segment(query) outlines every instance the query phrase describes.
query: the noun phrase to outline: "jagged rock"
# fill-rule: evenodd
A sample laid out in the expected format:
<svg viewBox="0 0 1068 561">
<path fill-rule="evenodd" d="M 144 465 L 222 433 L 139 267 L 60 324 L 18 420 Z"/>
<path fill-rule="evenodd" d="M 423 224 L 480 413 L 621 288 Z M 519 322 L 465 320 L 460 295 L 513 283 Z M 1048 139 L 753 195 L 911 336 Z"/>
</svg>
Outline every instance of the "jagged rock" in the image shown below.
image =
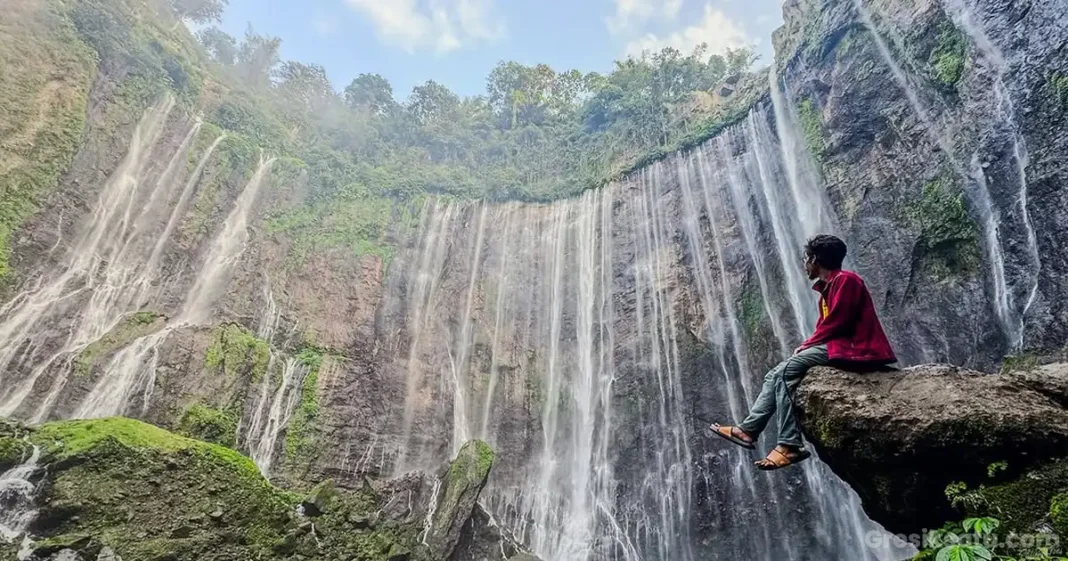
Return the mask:
<svg viewBox="0 0 1068 561">
<path fill-rule="evenodd" d="M 509 561 L 516 559 L 529 561 L 536 559 L 522 552 L 520 544 L 509 534 L 507 530 L 499 526 L 490 514 L 480 505 L 476 505 L 467 523 L 463 529 L 460 541 L 453 553 L 452 560 L 457 561 L 477 560 L 482 561 Z"/>
<path fill-rule="evenodd" d="M 439 490 L 431 519 L 431 524 L 425 540 L 435 555 L 443 559 L 449 559 L 461 538 L 462 529 L 472 515 L 479 496 L 485 485 L 494 461 L 494 452 L 485 442 L 476 440 L 465 443 L 446 471 Z"/>
<path fill-rule="evenodd" d="M 510 558 L 506 561 L 541 561 L 540 558 L 528 553 L 521 553 Z"/>
<path fill-rule="evenodd" d="M 332 480 L 325 480 L 316 485 L 309 494 L 301 503 L 304 515 L 312 517 L 317 517 L 325 513 L 330 503 L 336 495 L 336 491 Z"/>
<path fill-rule="evenodd" d="M 122 561 L 121 557 L 116 554 L 110 547 L 105 547 L 101 549 L 96 561 Z"/>
<path fill-rule="evenodd" d="M 1068 455 L 1068 411 L 1061 405 L 1068 397 L 1068 366 L 1052 365 L 1021 373 L 990 375 L 946 365 L 921 365 L 901 371 L 859 374 L 828 368 L 815 368 L 804 381 L 797 396 L 804 432 L 829 467 L 858 492 L 869 515 L 891 531 L 908 533 L 939 527 L 947 520 L 959 517 L 946 495 L 946 486 L 959 481 L 971 487 L 988 481 L 991 464 L 1006 463 L 1004 478 L 1016 476 L 1047 460 Z"/>
</svg>

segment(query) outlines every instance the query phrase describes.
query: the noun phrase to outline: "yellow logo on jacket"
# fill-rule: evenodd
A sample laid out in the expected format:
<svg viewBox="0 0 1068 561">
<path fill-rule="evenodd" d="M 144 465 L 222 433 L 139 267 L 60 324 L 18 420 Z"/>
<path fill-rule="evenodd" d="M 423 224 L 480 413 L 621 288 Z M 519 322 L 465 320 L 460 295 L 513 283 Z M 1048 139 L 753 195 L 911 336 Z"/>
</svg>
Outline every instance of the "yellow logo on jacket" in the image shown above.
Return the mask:
<svg viewBox="0 0 1068 561">
<path fill-rule="evenodd" d="M 829 314 L 829 307 L 825 298 L 820 298 L 820 309 L 821 319 L 825 319 Z"/>
</svg>

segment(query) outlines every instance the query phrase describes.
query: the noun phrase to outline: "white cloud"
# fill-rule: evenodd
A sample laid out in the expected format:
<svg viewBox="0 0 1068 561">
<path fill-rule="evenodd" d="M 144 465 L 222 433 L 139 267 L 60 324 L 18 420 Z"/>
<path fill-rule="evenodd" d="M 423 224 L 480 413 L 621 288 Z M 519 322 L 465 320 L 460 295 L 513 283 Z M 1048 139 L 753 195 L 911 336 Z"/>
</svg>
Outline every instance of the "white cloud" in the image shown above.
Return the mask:
<svg viewBox="0 0 1068 561">
<path fill-rule="evenodd" d="M 338 28 L 336 20 L 321 12 L 317 12 L 312 21 L 311 25 L 316 34 L 322 37 L 327 37 L 332 35 L 336 32 Z"/>
<path fill-rule="evenodd" d="M 345 0 L 349 6 L 369 19 L 374 25 L 381 40 L 410 52 L 430 48 L 440 53 L 446 53 L 482 41 L 493 41 L 501 38 L 507 33 L 504 22 L 497 12 L 494 0 Z"/>
<path fill-rule="evenodd" d="M 644 52 L 657 52 L 666 47 L 672 47 L 685 54 L 690 54 L 700 43 L 707 43 L 710 53 L 721 53 L 728 48 L 735 48 L 752 45 L 756 42 L 749 38 L 740 24 L 730 19 L 720 10 L 713 8 L 711 4 L 706 4 L 702 20 L 696 24 L 665 36 L 660 36 L 650 33 L 631 41 L 626 45 L 624 55 L 638 57 Z"/>
<path fill-rule="evenodd" d="M 615 0 L 616 11 L 614 15 L 606 19 L 607 26 L 611 32 L 620 34 L 643 24 L 655 18 L 669 21 L 676 18 L 682 6 L 682 0 Z"/>
</svg>

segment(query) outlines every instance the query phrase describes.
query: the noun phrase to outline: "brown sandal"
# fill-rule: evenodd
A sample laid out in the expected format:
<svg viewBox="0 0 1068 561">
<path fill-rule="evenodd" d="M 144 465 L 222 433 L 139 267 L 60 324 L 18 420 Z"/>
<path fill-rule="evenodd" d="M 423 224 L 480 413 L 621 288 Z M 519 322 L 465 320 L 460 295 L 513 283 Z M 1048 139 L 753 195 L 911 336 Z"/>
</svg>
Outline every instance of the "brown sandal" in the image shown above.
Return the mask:
<svg viewBox="0 0 1068 561">
<path fill-rule="evenodd" d="M 795 451 L 781 452 L 777 446 L 770 451 L 767 457 L 755 463 L 755 466 L 762 471 L 772 471 L 788 467 L 803 462 L 811 457 L 811 453 L 802 448 Z"/>
<path fill-rule="evenodd" d="M 735 430 L 742 434 L 748 435 L 745 431 L 735 426 L 723 426 L 713 423 L 710 428 L 712 433 L 734 444 L 750 450 L 755 449 L 755 443 L 752 441 L 746 441 L 735 435 Z"/>
</svg>

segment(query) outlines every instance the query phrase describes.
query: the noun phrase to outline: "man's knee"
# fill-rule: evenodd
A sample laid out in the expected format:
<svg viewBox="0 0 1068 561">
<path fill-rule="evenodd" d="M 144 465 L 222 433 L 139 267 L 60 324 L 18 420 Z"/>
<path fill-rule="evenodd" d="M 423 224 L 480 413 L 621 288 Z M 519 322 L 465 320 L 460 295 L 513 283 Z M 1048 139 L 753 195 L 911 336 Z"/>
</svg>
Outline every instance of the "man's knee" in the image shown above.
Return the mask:
<svg viewBox="0 0 1068 561">
<path fill-rule="evenodd" d="M 795 355 L 786 360 L 784 366 L 784 373 L 786 376 L 791 378 L 804 375 L 813 365 L 810 361 Z"/>
</svg>

